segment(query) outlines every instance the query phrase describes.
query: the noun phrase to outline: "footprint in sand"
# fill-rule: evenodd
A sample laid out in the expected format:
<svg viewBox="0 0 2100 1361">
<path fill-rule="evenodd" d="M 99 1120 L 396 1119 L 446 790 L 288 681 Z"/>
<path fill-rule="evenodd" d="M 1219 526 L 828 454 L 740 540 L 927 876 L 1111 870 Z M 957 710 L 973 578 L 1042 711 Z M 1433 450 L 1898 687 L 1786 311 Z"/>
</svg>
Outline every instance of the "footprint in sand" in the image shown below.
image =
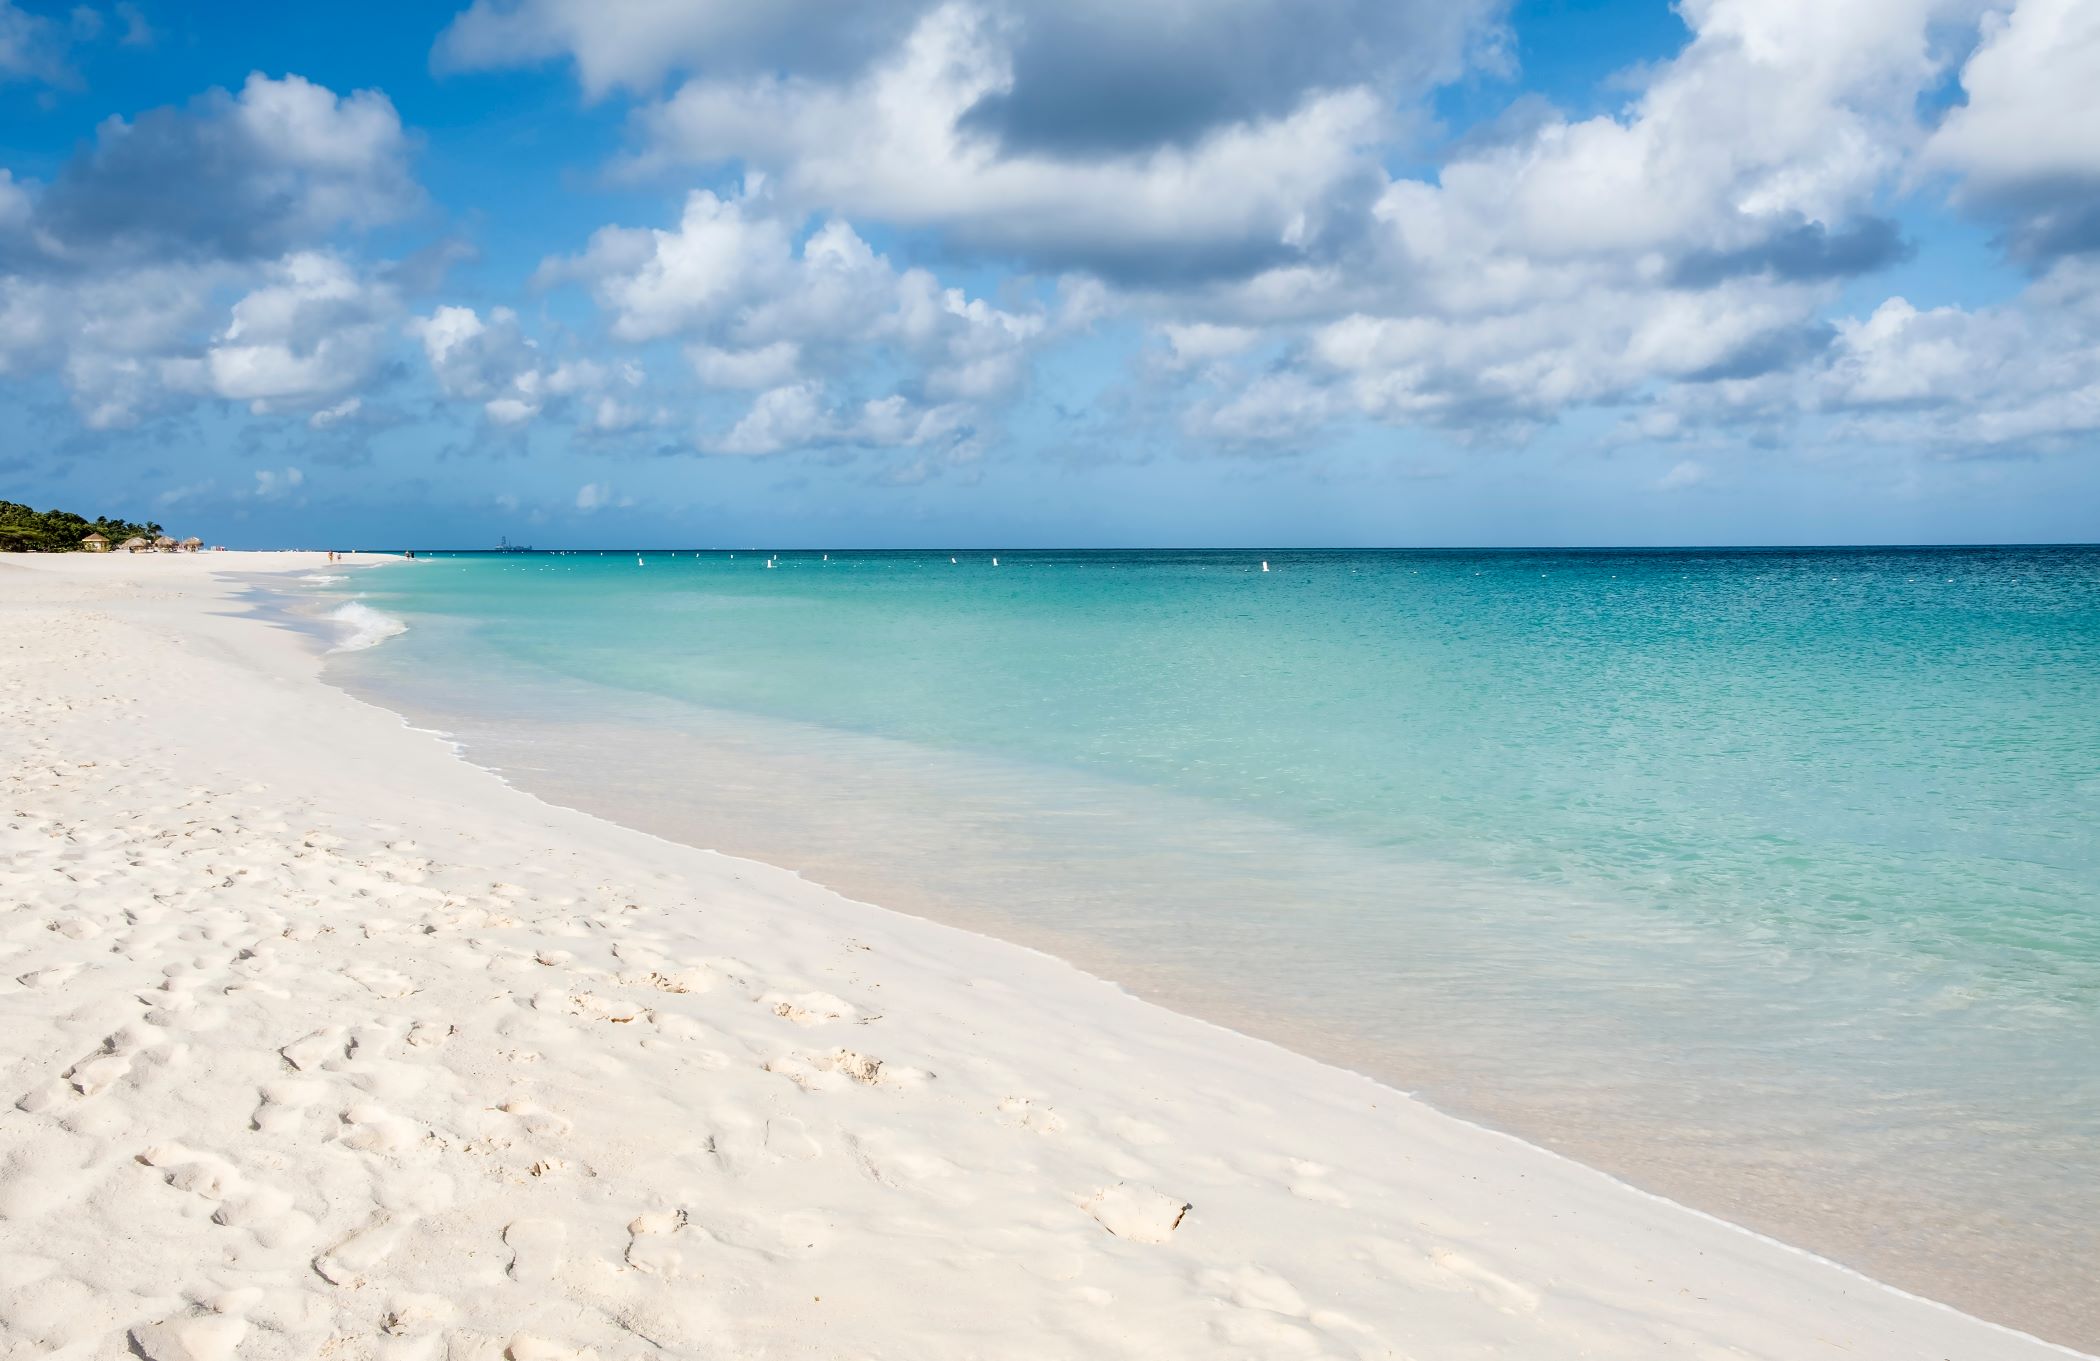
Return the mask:
<svg viewBox="0 0 2100 1361">
<path fill-rule="evenodd" d="M 193 1150 L 178 1144 L 156 1145 L 138 1154 L 137 1161 L 161 1172 L 167 1184 L 179 1190 L 190 1192 L 208 1200 L 222 1200 L 232 1193 L 241 1180 L 239 1171 L 228 1161 L 215 1155 Z"/>
<path fill-rule="evenodd" d="M 669 1208 L 643 1213 L 628 1224 L 630 1241 L 625 1253 L 625 1261 L 632 1269 L 674 1280 L 684 1273 L 689 1218 L 685 1209 Z"/>
<path fill-rule="evenodd" d="M 841 999 L 823 992 L 810 992 L 793 995 L 772 991 L 761 997 L 759 1002 L 774 1014 L 803 1027 L 811 1027 L 852 1019 L 858 1014 L 856 1008 Z"/>
<path fill-rule="evenodd" d="M 133 1352 L 149 1361 L 230 1361 L 249 1329 L 246 1320 L 236 1316 L 206 1314 L 174 1318 L 132 1329 L 128 1336 Z"/>
<path fill-rule="evenodd" d="M 157 1027 L 138 1021 L 106 1037 L 101 1046 L 66 1069 L 59 1078 L 21 1097 L 16 1104 L 24 1113 L 42 1113 L 69 1099 L 83 1099 L 96 1096 L 130 1076 L 135 1065 L 173 1057 L 173 1050 Z"/>
<path fill-rule="evenodd" d="M 791 1116 L 777 1116 L 766 1121 L 762 1139 L 764 1150 L 775 1157 L 791 1161 L 808 1161 L 821 1157 L 823 1150 L 822 1145 L 810 1132 L 802 1120 Z"/>
<path fill-rule="evenodd" d="M 302 1072 L 321 1068 L 332 1060 L 343 1060 L 348 1057 L 349 1041 L 347 1028 L 332 1024 L 281 1048 L 279 1052 L 293 1068 Z"/>
<path fill-rule="evenodd" d="M 513 1254 L 505 1270 L 512 1280 L 524 1285 L 539 1287 L 551 1284 L 563 1263 L 566 1240 L 566 1228 L 562 1221 L 542 1218 L 530 1218 L 514 1221 L 503 1230 L 503 1241 Z"/>
<path fill-rule="evenodd" d="M 877 1057 L 839 1047 L 826 1053 L 790 1052 L 763 1065 L 767 1071 L 786 1077 L 807 1091 L 833 1091 L 856 1085 L 911 1089 L 920 1086 L 935 1077 L 931 1072 L 889 1064 Z"/>
<path fill-rule="evenodd" d="M 132 1057 L 126 1048 L 118 1048 L 115 1034 L 103 1043 L 102 1051 L 65 1070 L 65 1082 L 84 1096 L 94 1096 L 129 1073 Z"/>
<path fill-rule="evenodd" d="M 303 1250 L 316 1228 L 311 1218 L 295 1209 L 293 1194 L 248 1176 L 226 1158 L 177 1144 L 155 1145 L 137 1155 L 136 1161 L 159 1172 L 167 1185 L 215 1204 L 211 1222 L 247 1232 L 264 1248 L 275 1250 Z"/>
<path fill-rule="evenodd" d="M 25 988 L 42 989 L 63 986 L 79 974 L 85 966 L 76 963 L 52 966 L 31 971 L 17 976 L 16 982 Z"/>
<path fill-rule="evenodd" d="M 944 1190 L 955 1178 L 960 1169 L 956 1163 L 896 1131 L 878 1128 L 845 1135 L 845 1142 L 863 1173 L 878 1184 L 952 1200 L 955 1193 Z"/>
<path fill-rule="evenodd" d="M 335 1285 L 353 1288 L 362 1287 L 370 1276 L 400 1244 L 407 1227 L 406 1223 L 382 1213 L 314 1260 L 314 1268 L 321 1276 Z"/>
<path fill-rule="evenodd" d="M 1233 1269 L 1208 1271 L 1199 1279 L 1202 1288 L 1242 1308 L 1262 1310 L 1291 1317 L 1305 1317 L 1309 1311 L 1301 1294 L 1284 1278 L 1259 1266 L 1246 1265 Z"/>
<path fill-rule="evenodd" d="M 1225 1312 L 1212 1322 L 1212 1334 L 1233 1353 L 1273 1358 L 1301 1357 L 1314 1361 L 1323 1355 L 1319 1339 L 1306 1328 L 1275 1315 L 1261 1311 L 1234 1310 Z"/>
<path fill-rule="evenodd" d="M 413 1122 L 392 1113 L 376 1102 L 360 1101 L 343 1110 L 340 1115 L 341 1129 L 336 1141 L 346 1147 L 362 1152 L 387 1155 L 400 1155 L 419 1147 L 425 1140 L 425 1130 Z"/>
<path fill-rule="evenodd" d="M 1123 1140 L 1135 1147 L 1158 1147 L 1171 1143 L 1171 1135 L 1158 1125 L 1134 1117 L 1118 1116 L 1110 1119 L 1109 1126 Z"/>
<path fill-rule="evenodd" d="M 682 995 L 708 991 L 714 984 L 714 973 L 704 966 L 674 967 L 659 956 L 637 954 L 617 946 L 614 953 L 624 962 L 633 966 L 619 973 L 616 980 L 623 986 L 649 988 L 669 994 Z"/>
<path fill-rule="evenodd" d="M 360 964 L 345 970 L 346 975 L 379 998 L 394 999 L 408 996 L 419 990 L 412 980 L 396 971 L 378 965 Z"/>
<path fill-rule="evenodd" d="M 1339 1208 L 1348 1208 L 1351 1200 L 1329 1182 L 1330 1169 L 1321 1164 L 1292 1158 L 1289 1162 L 1288 1187 L 1292 1194 L 1302 1199 Z"/>
<path fill-rule="evenodd" d="M 583 991 L 547 990 L 536 995 L 533 1002 L 534 1009 L 542 1011 L 561 1011 L 590 1020 L 616 1024 L 629 1024 L 650 1016 L 648 1009 L 632 1002 L 607 998 Z"/>
<path fill-rule="evenodd" d="M 510 1117 L 510 1127 L 517 1133 L 534 1138 L 557 1139 L 567 1136 L 573 1123 L 565 1116 L 522 1098 L 513 1098 L 496 1108 L 497 1113 Z"/>
<path fill-rule="evenodd" d="M 647 1016 L 656 1037 L 685 1046 L 707 1038 L 711 1033 L 705 1025 L 691 1017 L 674 1013 L 651 1011 Z M 729 1061 L 727 1056 L 715 1050 L 700 1048 L 684 1049 L 684 1058 L 710 1069 L 725 1067 Z M 644 1040 L 645 1046 L 657 1041 Z"/>
<path fill-rule="evenodd" d="M 511 1336 L 500 1352 L 505 1361 L 601 1361 L 600 1354 L 591 1347 L 579 1347 L 521 1332 Z"/>
<path fill-rule="evenodd" d="M 434 1049 L 441 1046 L 458 1033 L 458 1026 L 446 1022 L 426 1019 L 414 1022 L 405 1038 L 405 1043 L 413 1049 Z"/>
<path fill-rule="evenodd" d="M 704 1227 L 693 1223 L 686 1209 L 671 1208 L 644 1213 L 631 1222 L 626 1261 L 634 1269 L 672 1279 L 700 1272 L 709 1255 L 718 1259 L 723 1250 L 746 1253 L 774 1261 L 801 1260 L 822 1254 L 830 1247 L 832 1232 L 828 1217 L 815 1211 L 793 1211 L 775 1218 L 732 1218 Z"/>
<path fill-rule="evenodd" d="M 429 1214 L 442 1214 L 451 1207 L 451 1179 L 433 1166 L 418 1164 L 401 1165 L 397 1159 L 385 1159 L 372 1180 L 372 1201 L 382 1210 L 397 1220 L 417 1220 Z"/>
<path fill-rule="evenodd" d="M 1430 1260 L 1438 1269 L 1459 1280 L 1493 1306 L 1507 1313 L 1532 1313 L 1539 1308 L 1540 1298 L 1536 1291 L 1475 1261 L 1453 1249 L 1443 1248 L 1430 1252 Z"/>
<path fill-rule="evenodd" d="M 1188 1203 L 1137 1183 L 1119 1182 L 1112 1186 L 1100 1188 L 1078 1200 L 1079 1206 L 1112 1234 L 1138 1243 L 1165 1244 L 1182 1224 L 1193 1207 Z"/>
<path fill-rule="evenodd" d="M 1541 1302 L 1537 1292 L 1447 1245 L 1437 1244 L 1425 1248 L 1412 1247 L 1385 1239 L 1366 1240 L 1366 1252 L 1377 1265 L 1403 1283 L 1471 1294 L 1503 1313 L 1520 1314 L 1536 1312 Z"/>
<path fill-rule="evenodd" d="M 393 1297 L 388 1310 L 380 1320 L 381 1331 L 392 1337 L 419 1337 L 437 1333 L 452 1323 L 458 1313 L 450 1301 L 441 1296 L 415 1293 L 403 1293 Z"/>
<path fill-rule="evenodd" d="M 1008 1097 L 1000 1102 L 999 1113 L 1009 1122 L 1042 1134 L 1055 1134 L 1065 1127 L 1064 1119 L 1047 1105 L 1036 1099 L 1020 1097 Z"/>
</svg>

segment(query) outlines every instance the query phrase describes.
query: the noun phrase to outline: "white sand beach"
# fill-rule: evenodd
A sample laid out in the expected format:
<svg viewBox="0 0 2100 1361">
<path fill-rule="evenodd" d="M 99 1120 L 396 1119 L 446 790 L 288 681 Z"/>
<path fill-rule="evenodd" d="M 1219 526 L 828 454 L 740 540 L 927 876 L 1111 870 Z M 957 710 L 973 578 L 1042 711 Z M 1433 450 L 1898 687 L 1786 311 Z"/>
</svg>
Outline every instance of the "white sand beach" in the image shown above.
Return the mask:
<svg viewBox="0 0 2100 1361">
<path fill-rule="evenodd" d="M 841 898 L 779 869 L 683 847 L 538 801 L 459 759 L 444 741 L 324 684 L 312 642 L 246 617 L 226 572 L 315 571 L 322 554 L 0 556 L 0 744 L 7 794 L 0 854 L 0 1357 L 543 1359 L 666 1355 L 717 1358 L 1724 1358 L 1991 1361 L 2073 1354 L 1916 1298 L 1440 1113 L 1380 1084 L 1148 1004 L 1041 954 Z"/>
</svg>

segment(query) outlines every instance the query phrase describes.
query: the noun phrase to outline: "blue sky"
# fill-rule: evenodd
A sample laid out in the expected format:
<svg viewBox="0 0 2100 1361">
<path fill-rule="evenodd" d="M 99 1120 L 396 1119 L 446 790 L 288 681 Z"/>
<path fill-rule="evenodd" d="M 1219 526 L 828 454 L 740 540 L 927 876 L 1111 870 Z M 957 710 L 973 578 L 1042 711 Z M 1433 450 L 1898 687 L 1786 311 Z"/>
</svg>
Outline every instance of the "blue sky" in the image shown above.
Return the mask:
<svg viewBox="0 0 2100 1361">
<path fill-rule="evenodd" d="M 1683 0 L 1169 0 L 1144 8 L 1091 0 L 896 0 L 882 5 L 546 0 L 352 6 L 0 3 L 0 497 L 156 520 L 230 545 L 731 544 L 1427 544 L 2100 540 L 2100 8 L 2085 0 Z"/>
</svg>

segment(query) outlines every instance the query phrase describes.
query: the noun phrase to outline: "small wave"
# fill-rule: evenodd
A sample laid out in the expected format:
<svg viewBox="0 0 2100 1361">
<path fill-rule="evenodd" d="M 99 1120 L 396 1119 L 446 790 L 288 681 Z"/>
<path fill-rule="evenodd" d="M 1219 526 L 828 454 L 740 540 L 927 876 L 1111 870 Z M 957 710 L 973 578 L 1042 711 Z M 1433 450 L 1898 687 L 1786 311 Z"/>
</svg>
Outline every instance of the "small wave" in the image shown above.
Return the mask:
<svg viewBox="0 0 2100 1361">
<path fill-rule="evenodd" d="M 406 623 L 357 601 L 349 601 L 332 611 L 327 617 L 341 626 L 341 636 L 335 651 L 360 650 L 371 647 L 406 631 Z"/>
<path fill-rule="evenodd" d="M 317 585 L 329 585 L 340 584 L 349 580 L 345 575 L 323 574 L 309 574 L 300 578 L 301 581 Z"/>
</svg>

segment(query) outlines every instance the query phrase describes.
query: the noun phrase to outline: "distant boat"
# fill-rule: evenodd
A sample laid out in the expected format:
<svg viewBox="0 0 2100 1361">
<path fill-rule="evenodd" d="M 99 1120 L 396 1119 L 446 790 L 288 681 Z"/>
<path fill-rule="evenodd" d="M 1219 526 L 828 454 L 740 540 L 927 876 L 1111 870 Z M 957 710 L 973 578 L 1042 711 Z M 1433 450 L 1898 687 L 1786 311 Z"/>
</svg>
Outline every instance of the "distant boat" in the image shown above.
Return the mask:
<svg viewBox="0 0 2100 1361">
<path fill-rule="evenodd" d="M 638 553 L 637 556 L 637 566 L 646 566 L 643 556 Z"/>
<path fill-rule="evenodd" d="M 995 555 L 991 560 L 991 565 L 996 567 L 1000 564 L 998 559 Z"/>
<path fill-rule="evenodd" d="M 529 545 L 511 545 L 506 536 L 501 538 L 499 546 L 496 552 L 506 554 L 529 553 L 533 551 Z"/>
<path fill-rule="evenodd" d="M 1261 571 L 1265 573 L 1271 570 L 1267 560 L 1263 560 L 1261 564 Z"/>
</svg>

